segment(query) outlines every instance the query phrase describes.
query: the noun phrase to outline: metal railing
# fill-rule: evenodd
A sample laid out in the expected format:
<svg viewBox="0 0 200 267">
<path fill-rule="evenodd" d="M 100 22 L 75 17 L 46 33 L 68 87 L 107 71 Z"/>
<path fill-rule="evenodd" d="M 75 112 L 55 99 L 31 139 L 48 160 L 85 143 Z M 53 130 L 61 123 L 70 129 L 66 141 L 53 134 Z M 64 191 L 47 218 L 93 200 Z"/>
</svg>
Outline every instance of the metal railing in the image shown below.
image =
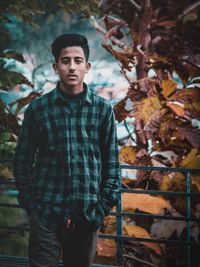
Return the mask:
<svg viewBox="0 0 200 267">
<path fill-rule="evenodd" d="M 191 192 L 191 173 L 200 173 L 200 169 L 173 168 L 158 167 L 144 166 L 121 165 L 121 169 L 126 169 L 148 171 L 171 172 L 179 172 L 183 173 L 186 177 L 186 191 L 182 192 L 167 191 L 151 190 L 146 190 L 130 189 L 122 188 L 119 194 L 119 203 L 116 208 L 116 212 L 112 212 L 109 214 L 116 217 L 116 235 L 99 234 L 99 238 L 113 239 L 116 240 L 117 246 L 117 266 L 124 266 L 123 251 L 124 241 L 139 241 L 156 243 L 171 244 L 176 244 L 187 247 L 187 267 L 192 267 L 191 256 L 191 248 L 194 246 L 200 246 L 200 242 L 191 241 L 191 222 L 200 223 L 200 218 L 191 216 L 191 198 L 200 197 L 200 193 L 195 192 Z M 179 221 L 185 221 L 187 225 L 187 236 L 186 240 L 177 240 L 153 238 L 140 238 L 129 236 L 124 236 L 122 229 L 122 217 L 125 216 L 139 217 L 146 218 L 159 219 Z M 128 212 L 122 212 L 122 193 L 141 194 L 158 195 L 168 197 L 186 197 L 186 216 L 179 216 L 163 215 Z M 15 231 L 28 231 L 28 228 L 21 226 L 16 226 L 0 225 L 0 229 L 4 230 Z M 0 207 L 5 207 L 20 208 L 20 206 L 16 204 L 0 203 Z M 9 185 L 14 184 L 14 181 L 1 181 L 0 179 L 0 184 L 5 184 Z M 104 265 L 92 265 L 95 266 L 106 266 Z M 0 263 L 1 261 L 1 254 L 0 256 Z"/>
</svg>

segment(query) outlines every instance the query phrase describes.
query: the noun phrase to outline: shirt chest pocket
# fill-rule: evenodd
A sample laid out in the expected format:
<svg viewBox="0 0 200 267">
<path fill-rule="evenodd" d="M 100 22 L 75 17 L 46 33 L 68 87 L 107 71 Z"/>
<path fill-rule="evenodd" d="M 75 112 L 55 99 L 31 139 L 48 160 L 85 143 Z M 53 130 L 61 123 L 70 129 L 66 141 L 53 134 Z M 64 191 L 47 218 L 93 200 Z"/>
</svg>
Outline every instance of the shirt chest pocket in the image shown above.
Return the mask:
<svg viewBox="0 0 200 267">
<path fill-rule="evenodd" d="M 99 132 L 98 125 L 93 123 L 89 123 L 86 125 L 78 125 L 77 134 L 77 143 L 80 145 L 98 145 L 99 141 Z"/>
<path fill-rule="evenodd" d="M 58 125 L 58 121 L 57 123 L 55 119 L 50 118 L 50 119 L 42 121 L 40 130 L 43 137 L 44 143 L 43 143 L 50 152 L 52 151 L 55 152 L 62 152 L 66 151 L 67 139 L 65 125 L 62 126 L 62 124 Z"/>
</svg>

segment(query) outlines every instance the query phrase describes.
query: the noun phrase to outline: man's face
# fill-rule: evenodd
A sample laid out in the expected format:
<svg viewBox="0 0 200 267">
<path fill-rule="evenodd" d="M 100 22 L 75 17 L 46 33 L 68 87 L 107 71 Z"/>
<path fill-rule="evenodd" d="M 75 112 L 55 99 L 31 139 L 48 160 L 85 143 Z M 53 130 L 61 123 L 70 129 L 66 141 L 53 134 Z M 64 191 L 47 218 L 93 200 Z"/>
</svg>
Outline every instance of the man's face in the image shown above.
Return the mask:
<svg viewBox="0 0 200 267">
<path fill-rule="evenodd" d="M 53 67 L 54 67 L 55 72 L 59 74 L 60 78 L 61 86 L 67 87 L 70 88 L 77 88 L 82 85 L 85 74 L 87 73 L 90 67 L 90 63 L 86 62 L 85 56 L 82 48 L 78 46 L 75 46 L 71 47 L 67 47 L 62 49 L 59 57 L 58 62 L 54 63 Z"/>
</svg>

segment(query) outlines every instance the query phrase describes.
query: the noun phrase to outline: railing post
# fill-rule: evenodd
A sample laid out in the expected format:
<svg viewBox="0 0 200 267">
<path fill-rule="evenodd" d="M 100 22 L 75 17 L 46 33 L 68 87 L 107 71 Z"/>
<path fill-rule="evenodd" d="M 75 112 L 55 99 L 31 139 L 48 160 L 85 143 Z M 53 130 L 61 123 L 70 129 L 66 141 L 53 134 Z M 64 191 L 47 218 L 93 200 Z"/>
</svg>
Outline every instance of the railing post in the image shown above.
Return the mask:
<svg viewBox="0 0 200 267">
<path fill-rule="evenodd" d="M 190 173 L 189 171 L 187 172 L 186 183 L 187 200 L 186 209 L 187 207 L 187 241 L 190 242 L 191 240 L 191 230 L 190 226 L 191 210 L 191 194 L 190 196 L 191 190 L 191 180 Z M 187 245 L 187 267 L 191 267 L 191 246 L 189 245 Z"/>
<path fill-rule="evenodd" d="M 120 190 L 118 194 L 118 203 L 116 207 L 117 216 L 116 217 L 116 235 L 118 236 L 122 236 L 122 218 L 121 214 L 122 210 L 122 189 L 122 177 L 120 180 Z M 118 238 L 117 239 L 117 262 L 118 266 L 123 266 L 123 240 Z"/>
</svg>

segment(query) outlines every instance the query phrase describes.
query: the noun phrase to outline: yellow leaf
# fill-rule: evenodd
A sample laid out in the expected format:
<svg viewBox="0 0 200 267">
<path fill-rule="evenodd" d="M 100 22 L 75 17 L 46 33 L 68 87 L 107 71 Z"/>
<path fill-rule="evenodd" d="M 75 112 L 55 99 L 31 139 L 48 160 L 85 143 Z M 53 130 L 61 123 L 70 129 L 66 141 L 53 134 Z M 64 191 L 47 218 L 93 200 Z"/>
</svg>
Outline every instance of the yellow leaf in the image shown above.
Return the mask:
<svg viewBox="0 0 200 267">
<path fill-rule="evenodd" d="M 155 111 L 160 109 L 161 108 L 162 108 L 159 98 L 157 96 L 154 96 L 144 99 L 140 105 L 137 105 L 137 111 L 142 119 L 143 119 L 145 123 L 148 121 L 151 116 Z"/>
<path fill-rule="evenodd" d="M 162 178 L 162 180 L 160 184 L 159 189 L 162 191 L 168 191 L 171 184 L 171 180 L 172 180 L 168 175 L 164 175 Z"/>
<path fill-rule="evenodd" d="M 162 93 L 165 98 L 166 98 L 174 92 L 177 86 L 177 83 L 175 81 L 171 80 L 163 80 L 162 82 L 162 86 L 163 90 Z"/>
<path fill-rule="evenodd" d="M 119 156 L 120 162 L 125 163 L 131 164 L 133 165 L 135 163 L 137 151 L 136 147 L 130 146 L 125 146 L 127 147 L 123 147 L 120 151 Z"/>
<path fill-rule="evenodd" d="M 10 170 L 7 166 L 3 168 L 0 172 L 1 176 L 5 178 L 9 178 L 13 177 L 13 174 L 11 170 Z"/>
<path fill-rule="evenodd" d="M 125 232 L 126 235 L 135 237 L 140 238 L 150 238 L 150 235 L 149 234 L 145 229 L 138 226 L 132 225 L 124 225 L 123 228 Z"/>
<path fill-rule="evenodd" d="M 104 218 L 104 222 L 103 223 L 105 227 L 104 232 L 106 234 L 111 234 L 111 235 L 115 234 L 116 230 L 116 217 L 114 216 L 107 216 Z M 113 208 L 112 211 L 115 212 L 116 212 L 116 209 Z"/>
<path fill-rule="evenodd" d="M 167 57 L 157 55 L 153 54 L 155 55 L 150 55 L 149 58 L 150 62 L 153 63 L 161 62 L 164 63 L 168 63 L 168 61 L 169 61 Z"/>
<path fill-rule="evenodd" d="M 147 238 L 151 239 L 151 237 L 149 233 L 145 229 L 138 226 L 132 225 L 124 225 L 123 227 L 124 233 L 125 235 L 132 236 L 138 238 Z M 154 250 L 157 254 L 161 254 L 161 249 L 159 244 L 148 242 L 142 242 L 140 243 Z"/>
<path fill-rule="evenodd" d="M 200 155 L 199 151 L 195 148 L 193 148 L 186 156 L 182 161 L 180 165 L 183 167 L 190 168 L 199 168 L 200 166 Z"/>
<path fill-rule="evenodd" d="M 160 214 L 163 209 L 170 209 L 171 207 L 170 203 L 164 199 L 160 197 L 152 196 L 144 194 L 139 194 L 123 193 L 122 196 L 122 201 L 123 211 L 126 212 L 130 211 L 131 212 L 136 210 L 136 209 L 147 213 L 154 214 Z"/>
<path fill-rule="evenodd" d="M 200 111 L 200 101 L 198 100 L 194 101 L 192 104 L 193 107 L 196 111 Z"/>
<path fill-rule="evenodd" d="M 186 178 L 184 174 L 179 172 L 172 172 L 174 173 L 170 173 L 167 175 L 165 175 L 169 177 L 164 179 L 163 185 L 161 181 L 161 186 L 168 186 L 167 190 L 170 191 L 181 192 L 186 190 Z M 171 203 L 173 207 L 177 210 L 181 212 L 184 212 L 186 203 L 185 201 L 185 197 L 175 197 Z M 161 189 L 160 187 L 159 189 Z"/>
<path fill-rule="evenodd" d="M 194 174 L 196 175 L 191 175 L 191 184 L 194 186 L 196 186 L 198 192 L 200 192 L 200 175 L 198 175 Z"/>
</svg>

